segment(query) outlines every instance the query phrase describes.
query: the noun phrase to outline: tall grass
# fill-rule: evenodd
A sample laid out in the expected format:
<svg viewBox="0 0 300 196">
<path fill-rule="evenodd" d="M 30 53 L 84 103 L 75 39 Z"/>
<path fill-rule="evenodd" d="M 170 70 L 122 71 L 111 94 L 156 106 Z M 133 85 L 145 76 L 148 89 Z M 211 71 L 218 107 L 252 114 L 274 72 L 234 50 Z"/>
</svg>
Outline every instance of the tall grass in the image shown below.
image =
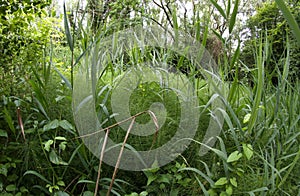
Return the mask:
<svg viewBox="0 0 300 196">
<path fill-rule="evenodd" d="M 117 82 L 131 66 L 144 62 L 162 62 L 172 65 L 179 71 L 184 71 L 197 90 L 200 105 L 199 110 L 200 115 L 198 131 L 194 138 L 184 138 L 193 142 L 190 146 L 175 162 L 185 163 L 188 167 L 179 169 L 172 166 L 173 162 L 158 171 L 168 173 L 162 178 L 154 175 L 152 180 L 163 184 L 169 182 L 170 172 L 176 172 L 180 174 L 176 182 L 180 182 L 180 189 L 188 194 L 207 195 L 299 195 L 300 183 L 300 150 L 299 146 L 300 138 L 300 84 L 298 80 L 292 84 L 289 80 L 289 70 L 291 66 L 289 60 L 289 40 L 287 39 L 287 56 L 275 66 L 278 73 L 278 86 L 273 86 L 266 76 L 265 67 L 268 62 L 267 57 L 271 53 L 269 39 L 261 39 L 256 46 L 255 57 L 255 67 L 250 69 L 240 61 L 239 56 L 241 52 L 240 45 L 234 50 L 225 44 L 233 40 L 224 40 L 218 33 L 214 32 L 220 38 L 226 51 L 234 51 L 229 57 L 225 55 L 223 59 L 219 59 L 220 64 L 218 72 L 210 75 L 219 75 L 223 88 L 219 92 L 211 93 L 213 87 L 208 85 L 192 62 L 173 51 L 152 47 L 147 48 L 143 51 L 136 47 L 131 50 L 121 46 L 114 49 L 115 54 L 106 56 L 98 51 L 104 37 L 116 30 L 114 25 L 107 24 L 97 32 L 93 32 L 89 29 L 84 27 L 80 18 L 76 19 L 79 32 L 75 33 L 75 26 L 71 27 L 68 21 L 67 12 L 64 6 L 64 19 L 66 38 L 70 52 L 71 69 L 69 74 L 70 80 L 63 72 L 56 70 L 69 89 L 73 89 L 75 77 L 78 71 L 75 66 L 88 69 L 83 71 L 95 71 L 98 78 L 93 78 L 93 88 L 96 89 L 95 98 L 98 119 L 107 129 L 107 136 L 123 144 L 123 149 L 130 145 L 137 149 L 145 150 L 153 145 L 153 136 L 146 138 L 129 136 L 130 126 L 126 133 L 121 133 L 112 111 L 111 102 L 111 93 Z M 124 187 L 130 190 L 147 190 L 151 184 L 143 173 L 139 173 L 119 171 L 117 177 L 118 165 L 112 168 L 101 162 L 104 155 L 105 138 L 102 138 L 103 150 L 99 161 L 83 144 L 82 137 L 76 137 L 72 131 L 72 138 L 67 140 L 68 144 L 72 151 L 65 156 L 67 165 L 53 166 L 53 162 L 48 159 L 49 155 L 45 149 L 45 142 L 63 131 L 58 124 L 54 126 L 57 121 L 55 114 L 51 114 L 51 108 L 55 108 L 43 92 L 51 83 L 52 59 L 49 64 L 43 64 L 42 72 L 36 69 L 32 70 L 35 77 L 30 83 L 35 95 L 36 111 L 41 112 L 45 119 L 39 126 L 46 126 L 50 124 L 55 127 L 51 133 L 39 132 L 40 147 L 45 159 L 47 168 L 45 173 L 43 169 L 37 171 L 29 170 L 24 174 L 24 179 L 29 175 L 33 175 L 52 187 L 58 186 L 62 192 L 60 179 L 70 175 L 73 180 L 68 179 L 64 192 L 77 195 L 80 191 L 84 194 L 112 193 L 118 195 L 129 193 Z M 137 88 L 132 97 L 131 104 L 132 117 L 128 116 L 132 123 L 149 121 L 149 115 L 136 115 L 148 109 L 152 102 L 162 101 L 169 110 L 166 120 L 157 136 L 155 147 L 159 146 L 168 140 L 178 125 L 178 101 L 175 97 L 176 93 L 170 93 L 153 83 L 143 83 Z M 224 119 L 224 123 L 221 134 L 213 139 L 217 142 L 213 147 L 207 145 L 203 140 L 209 119 L 215 116 L 216 112 L 220 113 Z M 239 5 L 239 1 L 229 1 L 226 10 L 214 0 L 210 1 L 227 23 L 229 32 L 234 32 Z M 210 32 L 209 28 L 200 26 L 201 21 L 199 15 L 194 18 L 197 22 L 193 26 L 195 39 L 205 46 Z M 297 38 L 299 29 L 282 1 L 276 0 L 294 31 Z M 179 33 L 182 28 L 179 23 L 179 15 L 174 11 L 170 20 L 174 28 L 174 39 L 181 37 Z M 3 115 L 14 135 L 17 135 L 10 112 L 4 110 Z M 250 85 L 247 80 L 240 78 L 240 69 L 242 65 L 248 71 L 247 76 L 254 82 Z M 87 64 L 97 65 L 98 58 L 107 63 L 100 69 L 91 69 Z M 226 107 L 213 108 L 211 102 L 215 101 L 218 97 Z M 181 178 L 189 178 L 190 185 L 188 191 L 182 185 Z M 206 155 L 200 157 L 199 150 L 203 146 L 210 150 Z M 49 190 L 39 184 L 35 186 L 50 195 Z M 111 39 L 111 45 L 116 46 L 117 40 Z M 141 187 L 138 181 L 144 182 L 149 185 Z M 94 58 L 87 57 L 94 52 Z M 157 184 L 157 191 L 163 189 Z M 81 54 L 76 54 L 74 50 L 79 50 Z M 282 73 L 278 67 L 283 67 Z M 229 81 L 229 75 L 234 77 Z M 171 171 L 164 171 L 169 167 Z M 123 179 L 128 180 L 127 184 Z M 278 65 L 283 62 L 283 66 Z"/>
</svg>

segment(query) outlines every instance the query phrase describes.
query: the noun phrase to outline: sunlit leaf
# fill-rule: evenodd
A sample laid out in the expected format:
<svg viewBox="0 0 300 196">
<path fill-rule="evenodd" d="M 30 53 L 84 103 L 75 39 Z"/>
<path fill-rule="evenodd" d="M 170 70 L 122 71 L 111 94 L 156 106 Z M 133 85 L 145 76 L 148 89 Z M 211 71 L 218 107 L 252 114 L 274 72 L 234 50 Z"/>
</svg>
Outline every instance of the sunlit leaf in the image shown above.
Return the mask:
<svg viewBox="0 0 300 196">
<path fill-rule="evenodd" d="M 249 113 L 245 115 L 243 121 L 243 123 L 247 123 L 250 119 L 251 115 L 251 113 Z"/>
<path fill-rule="evenodd" d="M 227 160 L 228 163 L 237 161 L 238 160 L 242 157 L 242 154 L 238 151 L 234 151 L 234 152 L 230 154 Z"/>
<path fill-rule="evenodd" d="M 220 179 L 216 181 L 214 185 L 217 186 L 221 186 L 227 184 L 227 182 L 228 182 L 226 177 L 221 177 Z"/>
<path fill-rule="evenodd" d="M 233 186 L 237 187 L 237 182 L 235 177 L 231 178 L 230 177 L 230 182 Z"/>
<path fill-rule="evenodd" d="M 253 148 L 251 144 L 242 144 L 243 148 L 243 151 L 247 159 L 250 160 L 253 155 Z"/>
<path fill-rule="evenodd" d="M 48 141 L 44 143 L 44 149 L 49 152 L 50 150 L 51 145 L 55 142 L 52 140 L 48 140 Z"/>
</svg>

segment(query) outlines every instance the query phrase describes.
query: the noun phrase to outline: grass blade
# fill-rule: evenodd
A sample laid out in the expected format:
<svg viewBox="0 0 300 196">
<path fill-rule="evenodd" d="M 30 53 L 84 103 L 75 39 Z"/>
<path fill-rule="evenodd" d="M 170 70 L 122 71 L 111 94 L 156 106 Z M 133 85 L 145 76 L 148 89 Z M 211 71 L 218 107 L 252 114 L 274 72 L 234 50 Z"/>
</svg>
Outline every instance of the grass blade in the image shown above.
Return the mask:
<svg viewBox="0 0 300 196">
<path fill-rule="evenodd" d="M 264 58 L 263 53 L 264 55 L 263 48 L 263 43 L 262 39 L 260 42 L 259 49 L 256 62 L 257 62 L 257 68 L 258 66 L 257 72 L 257 76 L 258 80 L 256 88 L 256 94 L 253 105 L 251 115 L 248 126 L 248 131 L 250 135 L 256 123 L 257 118 L 260 104 L 262 96 L 263 89 L 264 83 Z M 266 55 L 268 48 L 268 41 L 266 36 L 265 47 L 264 45 Z"/>
<path fill-rule="evenodd" d="M 232 14 L 230 18 L 229 29 L 229 33 L 231 33 L 235 24 L 236 20 L 237 12 L 238 12 L 239 0 L 236 0 L 234 6 L 234 8 Z"/>
<path fill-rule="evenodd" d="M 285 4 L 284 0 L 275 0 L 275 1 L 278 6 L 278 7 L 282 12 L 287 21 L 290 26 L 293 33 L 297 40 L 299 45 L 300 45 L 300 30 L 299 26 L 296 21 L 288 7 Z"/>
<path fill-rule="evenodd" d="M 66 35 L 67 41 L 71 51 L 74 51 L 73 42 L 72 36 L 70 30 L 70 28 L 67 16 L 65 2 L 63 6 L 64 14 L 64 24 Z"/>
<path fill-rule="evenodd" d="M 225 19 L 227 19 L 226 15 L 224 11 L 220 5 L 214 0 L 210 0 L 210 1 L 220 13 L 224 18 Z"/>
<path fill-rule="evenodd" d="M 31 170 L 28 171 L 26 171 L 23 176 L 30 174 L 36 176 L 45 182 L 49 184 L 53 184 L 42 175 L 35 171 Z"/>
</svg>

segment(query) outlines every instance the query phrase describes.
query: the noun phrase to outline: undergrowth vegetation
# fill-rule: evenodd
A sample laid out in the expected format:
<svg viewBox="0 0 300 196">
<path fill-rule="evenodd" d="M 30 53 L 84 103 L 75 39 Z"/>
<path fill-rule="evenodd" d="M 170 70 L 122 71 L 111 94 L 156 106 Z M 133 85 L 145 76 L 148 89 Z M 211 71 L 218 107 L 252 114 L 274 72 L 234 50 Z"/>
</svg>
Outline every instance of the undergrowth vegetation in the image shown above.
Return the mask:
<svg viewBox="0 0 300 196">
<path fill-rule="evenodd" d="M 260 15 L 254 17 L 250 20 L 251 28 L 251 35 L 248 41 L 234 40 L 235 29 L 239 30 L 237 20 L 239 1 L 228 1 L 225 7 L 214 0 L 208 1 L 212 9 L 216 12 L 231 36 L 226 36 L 209 26 L 209 11 L 203 13 L 205 17 L 201 18 L 196 10 L 191 20 L 177 12 L 178 4 L 163 4 L 152 10 L 144 5 L 130 6 L 139 3 L 130 1 L 110 3 L 103 1 L 112 10 L 113 18 L 104 12 L 97 18 L 90 11 L 95 9 L 101 10 L 95 2 L 90 0 L 86 9 L 79 9 L 79 3 L 72 8 L 64 6 L 64 13 L 58 19 L 49 7 L 51 1 L 42 1 L 38 4 L 33 4 L 29 1 L 20 2 L 7 0 L 0 9 L 7 9 L 0 16 L 1 23 L 0 30 L 1 62 L 0 73 L 0 195 L 131 195 L 271 195 L 300 195 L 300 104 L 299 57 L 297 53 L 300 44 L 299 23 L 299 2 L 293 2 L 294 6 L 286 7 L 284 1 L 278 0 L 269 5 L 275 12 L 280 14 L 280 24 L 276 23 L 277 34 L 272 35 L 272 29 L 261 29 L 254 25 L 260 22 Z M 127 133 L 116 119 L 111 100 L 113 91 L 128 71 L 146 63 L 162 63 L 170 66 L 155 72 L 158 77 L 163 73 L 169 73 L 172 82 L 171 76 L 180 74 L 192 84 L 197 96 L 199 117 L 197 130 L 194 138 L 183 138 L 191 142 L 188 148 L 171 162 L 159 168 L 155 167 L 142 171 L 127 171 L 108 165 L 90 151 L 84 142 L 85 135 L 80 134 L 73 119 L 76 112 L 72 110 L 73 90 L 77 74 L 91 65 L 98 64 L 98 59 L 89 58 L 96 48 L 101 46 L 101 41 L 119 31 L 139 25 L 146 27 L 154 24 L 171 31 L 175 43 L 180 30 L 186 32 L 209 50 L 218 65 L 207 72 L 196 66 L 185 56 L 165 48 L 151 47 L 142 49 L 137 47 L 130 49 L 119 47 L 114 57 L 113 52 L 105 57 L 105 63 L 97 73 L 95 108 L 101 127 L 109 127 L 109 137 L 116 143 L 123 143 Z M 144 137 L 130 134 L 125 142 L 127 148 L 144 151 L 162 146 L 174 136 L 180 123 L 181 109 L 180 93 L 170 88 L 165 88 L 157 82 L 146 81 L 139 83 L 130 96 L 129 109 L 131 122 L 142 124 L 152 122 L 154 128 L 160 127 L 155 133 Z M 215 142 L 212 148 L 203 141 L 212 118 L 219 122 L 216 113 L 220 114 L 224 122 L 221 127 L 221 133 L 214 138 Z M 166 114 L 159 114 L 149 111 L 155 102 L 164 105 Z M 215 90 L 209 79 L 215 75 L 222 84 L 222 88 Z M 161 124 L 155 118 L 160 115 L 166 115 L 166 120 Z M 213 107 L 213 103 L 219 100 L 224 107 Z M 164 16 L 160 21 L 156 16 L 159 9 Z M 277 32 L 279 27 L 286 30 L 281 37 Z M 207 147 L 208 153 L 201 155 L 201 147 Z M 59 30 L 61 20 L 64 25 L 64 31 Z M 275 38 L 280 36 L 280 48 Z M 123 20 L 116 19 L 118 11 Z M 265 10 L 259 10 L 259 14 L 265 14 Z M 46 15 L 49 19 L 41 20 Z M 22 20 L 21 26 L 16 24 Z M 130 16 L 130 11 L 136 15 Z"/>
</svg>

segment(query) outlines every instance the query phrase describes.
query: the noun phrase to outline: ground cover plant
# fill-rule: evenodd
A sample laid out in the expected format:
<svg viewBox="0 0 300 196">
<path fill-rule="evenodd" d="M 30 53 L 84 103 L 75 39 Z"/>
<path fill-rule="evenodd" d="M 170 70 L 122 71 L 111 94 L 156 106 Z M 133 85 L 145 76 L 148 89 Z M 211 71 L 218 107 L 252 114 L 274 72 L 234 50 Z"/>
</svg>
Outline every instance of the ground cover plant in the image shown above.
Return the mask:
<svg viewBox="0 0 300 196">
<path fill-rule="evenodd" d="M 300 129 L 299 36 L 299 1 L 284 2 L 279 0 L 262 3 L 258 1 L 188 1 L 184 2 L 178 1 L 98 1 L 90 0 L 84 5 L 82 1 L 64 4 L 60 13 L 55 7 L 59 3 L 55 1 L 14 1 L 9 0 L 0 2 L 0 47 L 1 56 L 0 63 L 0 195 L 186 195 L 300 195 Z M 186 150 L 165 166 L 139 171 L 126 171 L 105 163 L 88 149 L 83 136 L 79 133 L 72 110 L 73 92 L 77 74 L 89 65 L 97 64 L 99 59 L 88 58 L 107 38 L 124 29 L 139 26 L 145 27 L 153 25 L 170 31 L 175 41 L 180 38 L 180 32 L 184 32 L 207 48 L 216 64 L 208 74 L 185 56 L 169 49 L 156 47 L 140 48 L 118 47 L 115 52 L 103 57 L 105 64 L 98 73 L 99 79 L 96 84 L 95 109 L 99 121 L 103 127 L 110 127 L 108 136 L 117 143 L 123 143 L 126 133 L 116 119 L 113 110 L 112 94 L 127 71 L 145 63 L 163 63 L 169 66 L 156 72 L 157 76 L 167 72 L 169 76 L 181 74 L 193 85 L 197 96 L 199 117 L 196 135 L 192 138 L 183 138 L 192 142 Z M 130 96 L 128 122 L 141 123 L 151 122 L 160 129 L 154 134 L 144 137 L 131 134 L 127 137 L 125 149 L 146 150 L 159 147 L 169 141 L 175 133 L 180 122 L 181 112 L 180 92 L 162 88 L 161 84 L 149 81 L 140 83 Z M 203 141 L 210 120 L 217 113 L 221 114 L 224 120 L 221 131 L 213 146 L 206 146 Z M 166 110 L 166 121 L 162 123 L 156 119 L 157 113 L 148 111 L 152 104 L 158 102 L 163 104 Z M 223 87 L 218 91 L 213 90 L 209 77 L 217 75 Z M 206 155 L 201 155 L 200 150 L 204 146 L 210 149 Z M 223 107 L 212 107 L 217 100 L 221 100 Z M 109 44 L 114 44 L 117 40 L 111 39 Z M 241 22 L 241 15 L 248 19 Z"/>
</svg>

